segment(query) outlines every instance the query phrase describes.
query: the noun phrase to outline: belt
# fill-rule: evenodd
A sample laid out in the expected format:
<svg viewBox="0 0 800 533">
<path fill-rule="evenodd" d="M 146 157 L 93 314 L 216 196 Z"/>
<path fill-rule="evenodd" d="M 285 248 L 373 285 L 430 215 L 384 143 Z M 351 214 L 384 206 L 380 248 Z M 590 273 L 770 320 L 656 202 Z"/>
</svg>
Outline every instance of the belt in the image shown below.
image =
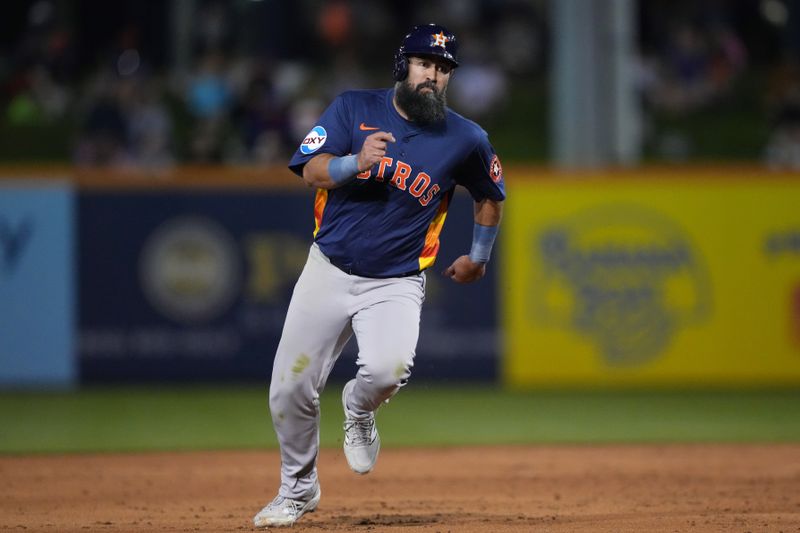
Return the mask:
<svg viewBox="0 0 800 533">
<path fill-rule="evenodd" d="M 338 269 L 347 274 L 370 278 L 380 279 L 384 279 L 398 277 L 407 277 L 419 275 L 423 270 L 415 270 L 398 274 L 386 275 L 364 274 L 348 265 L 345 264 L 336 259 L 328 258 L 331 264 L 337 267 Z"/>
</svg>

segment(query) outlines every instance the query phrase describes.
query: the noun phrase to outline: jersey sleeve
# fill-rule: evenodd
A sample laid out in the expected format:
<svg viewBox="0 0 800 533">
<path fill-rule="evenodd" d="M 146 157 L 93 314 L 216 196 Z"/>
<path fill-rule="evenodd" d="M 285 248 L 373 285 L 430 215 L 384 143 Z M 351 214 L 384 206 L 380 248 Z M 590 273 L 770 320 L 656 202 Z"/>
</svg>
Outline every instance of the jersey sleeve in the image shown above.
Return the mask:
<svg viewBox="0 0 800 533">
<path fill-rule="evenodd" d="M 338 96 L 329 106 L 318 120 L 316 124 L 306 136 L 294 154 L 288 166 L 296 174 L 302 177 L 303 167 L 307 162 L 320 153 L 329 153 L 337 156 L 348 155 L 352 142 L 352 134 L 350 105 L 345 93 Z"/>
<path fill-rule="evenodd" d="M 497 201 L 502 201 L 506 198 L 504 183 L 503 171 L 499 158 L 491 144 L 485 131 L 481 130 L 478 136 L 478 141 L 475 147 L 468 155 L 455 174 L 455 181 L 467 189 L 475 201 L 480 201 L 486 199 Z"/>
</svg>

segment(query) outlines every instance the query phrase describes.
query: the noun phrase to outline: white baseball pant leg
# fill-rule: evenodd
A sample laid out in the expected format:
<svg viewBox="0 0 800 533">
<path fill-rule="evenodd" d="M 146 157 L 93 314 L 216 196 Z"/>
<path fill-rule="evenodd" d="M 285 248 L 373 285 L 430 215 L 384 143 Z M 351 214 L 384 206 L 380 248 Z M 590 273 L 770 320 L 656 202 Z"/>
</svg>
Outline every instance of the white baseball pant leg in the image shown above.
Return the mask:
<svg viewBox="0 0 800 533">
<path fill-rule="evenodd" d="M 281 483 L 279 494 L 291 498 L 302 498 L 309 494 L 317 480 L 316 462 L 319 448 L 319 398 L 332 367 L 355 329 L 359 346 L 357 383 L 348 400 L 348 409 L 354 416 L 367 416 L 401 387 L 409 377 L 418 337 L 421 306 L 424 299 L 424 274 L 402 278 L 377 279 L 348 275 L 330 263 L 317 246 L 313 245 L 303 271 L 295 287 L 274 361 L 269 400 L 273 424 L 281 449 Z"/>
<path fill-rule="evenodd" d="M 357 362 L 358 368 L 356 383 L 347 399 L 347 408 L 350 414 L 357 418 L 366 418 L 405 385 L 410 375 L 418 340 L 421 308 L 424 299 L 425 273 L 415 276 L 382 280 L 371 280 L 365 284 L 368 288 L 361 306 L 353 315 L 352 326 L 357 338 L 359 350 Z"/>
</svg>

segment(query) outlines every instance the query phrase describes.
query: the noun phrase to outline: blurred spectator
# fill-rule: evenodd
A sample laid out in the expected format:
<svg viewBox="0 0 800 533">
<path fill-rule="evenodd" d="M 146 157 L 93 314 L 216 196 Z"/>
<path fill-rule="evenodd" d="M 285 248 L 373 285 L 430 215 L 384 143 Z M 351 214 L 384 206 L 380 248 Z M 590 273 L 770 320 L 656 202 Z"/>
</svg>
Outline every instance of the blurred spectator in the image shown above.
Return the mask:
<svg viewBox="0 0 800 533">
<path fill-rule="evenodd" d="M 351 39 L 352 21 L 352 10 L 349 2 L 345 0 L 334 0 L 324 3 L 319 11 L 318 22 L 319 32 L 326 46 L 335 49 L 343 46 Z"/>
<path fill-rule="evenodd" d="M 325 72 L 326 84 L 323 96 L 331 99 L 343 91 L 368 87 L 370 83 L 366 74 L 363 70 L 356 54 L 352 49 L 346 49 L 337 54 L 334 58 L 329 68 Z M 383 75 L 376 81 L 378 85 L 385 86 L 391 82 L 391 73 L 390 62 L 387 60 L 385 69 L 382 73 Z"/>
<path fill-rule="evenodd" d="M 541 66 L 543 59 L 543 36 L 540 27 L 540 22 L 535 11 L 528 2 L 508 2 L 492 32 L 494 43 L 494 52 L 496 59 L 500 61 L 505 71 L 510 74 L 520 75 L 535 71 Z"/>
<path fill-rule="evenodd" d="M 6 121 L 12 126 L 28 126 L 40 123 L 42 117 L 41 110 L 30 93 L 26 92 L 22 92 L 14 96 L 9 103 L 6 114 Z"/>
<path fill-rule="evenodd" d="M 233 112 L 233 118 L 237 133 L 239 146 L 236 154 L 228 154 L 228 160 L 245 162 L 250 161 L 258 163 L 275 163 L 282 159 L 285 153 L 285 149 L 283 141 L 286 128 L 286 119 L 285 114 L 276 97 L 271 78 L 271 71 L 265 62 L 251 68 L 248 85 Z"/>
<path fill-rule="evenodd" d="M 190 76 L 185 97 L 188 109 L 193 119 L 192 136 L 190 143 L 190 153 L 193 160 L 200 162 L 221 162 L 223 155 L 224 136 L 228 125 L 228 113 L 232 104 L 232 93 L 228 85 L 225 69 L 226 62 L 222 53 L 215 51 L 205 52 L 198 62 L 196 71 Z"/>
<path fill-rule="evenodd" d="M 33 98 L 37 103 L 45 118 L 49 120 L 61 118 L 66 114 L 71 98 L 70 94 L 66 87 L 57 82 L 51 71 L 42 65 L 37 65 L 31 69 L 29 91 Z"/>
<path fill-rule="evenodd" d="M 193 26 L 195 31 L 194 36 L 194 48 L 197 53 L 204 54 L 211 52 L 228 50 L 235 39 L 234 31 L 231 22 L 231 7 L 228 2 L 219 1 L 202 2 L 196 16 L 196 21 Z"/>
<path fill-rule="evenodd" d="M 20 33 L 13 61 L 6 63 L 9 74 L 1 81 L 6 91 L 4 116 L 13 124 L 39 124 L 51 117 L 73 117 L 77 124 L 73 156 L 75 164 L 125 167 L 168 168 L 178 162 L 283 163 L 313 126 L 328 99 L 346 89 L 387 86 L 390 82 L 392 54 L 403 35 L 396 34 L 398 22 L 415 23 L 447 19 L 466 37 L 472 27 L 481 27 L 477 35 L 486 40 L 475 55 L 465 48 L 463 66 L 451 90 L 454 108 L 477 119 L 502 107 L 508 96 L 510 72 L 522 76 L 541 62 L 540 32 L 534 20 L 537 9 L 525 0 L 505 0 L 502 5 L 484 0 L 466 0 L 460 3 L 409 1 L 378 4 L 364 0 L 299 0 L 298 8 L 269 9 L 217 0 L 197 0 L 189 37 L 194 69 L 188 73 L 173 69 L 169 86 L 162 85 L 151 66 L 176 51 L 175 35 L 164 37 L 161 50 L 148 36 L 159 25 L 171 8 L 141 9 L 130 0 L 122 0 L 119 9 L 106 9 L 103 29 L 64 22 L 78 16 L 73 5 L 30 0 L 27 26 Z M 76 47 L 70 27 L 84 30 Z M 264 28 L 273 28 L 279 37 L 262 37 Z M 264 19 L 277 15 L 288 19 L 277 23 Z M 100 66 L 94 69 L 89 66 L 100 57 Z"/>
<path fill-rule="evenodd" d="M 797 83 L 788 89 L 778 109 L 773 126 L 765 151 L 765 162 L 771 168 L 777 170 L 800 170 L 800 83 Z"/>
<path fill-rule="evenodd" d="M 97 76 L 89 90 L 84 117 L 81 126 L 74 157 L 75 163 L 80 166 L 100 166 L 127 167 L 131 162 L 127 145 L 128 127 L 120 99 L 121 86 L 115 76 L 108 71 Z"/>
<path fill-rule="evenodd" d="M 453 77 L 451 92 L 454 107 L 461 113 L 467 115 L 470 119 L 477 120 L 484 118 L 494 112 L 508 100 L 508 86 L 507 75 L 500 67 L 493 63 L 481 61 L 461 67 L 458 76 Z"/>
<path fill-rule="evenodd" d="M 290 135 L 292 139 L 296 141 L 295 147 L 316 124 L 318 119 L 325 109 L 325 103 L 321 98 L 309 95 L 305 97 L 297 99 L 291 106 L 289 110 L 290 128 Z"/>
<path fill-rule="evenodd" d="M 74 81 L 75 70 L 74 49 L 71 33 L 57 17 L 55 8 L 52 2 L 42 0 L 31 4 L 27 12 L 27 24 L 13 51 L 1 63 L 5 63 L 8 70 L 7 82 L 3 84 L 9 100 L 6 118 L 11 125 L 34 125 L 61 119 L 66 113 L 72 98 L 71 89 L 68 84 Z"/>
<path fill-rule="evenodd" d="M 748 53 L 742 39 L 737 34 L 730 26 L 723 24 L 716 24 L 711 31 L 712 54 L 711 61 L 711 71 L 710 75 L 713 85 L 719 93 L 729 90 L 736 79 L 742 74 L 747 66 L 748 58 Z"/>
<path fill-rule="evenodd" d="M 161 170 L 171 167 L 175 162 L 172 143 L 173 129 L 172 119 L 163 100 L 161 84 L 155 80 L 142 82 L 130 96 L 129 104 L 126 110 L 128 126 L 128 135 L 132 165 L 152 169 Z"/>
<path fill-rule="evenodd" d="M 226 59 L 220 52 L 208 52 L 199 59 L 197 69 L 191 77 L 188 84 L 186 97 L 189 109 L 193 116 L 201 120 L 217 118 L 225 113 L 231 103 L 232 95 L 225 74 Z"/>
<path fill-rule="evenodd" d="M 680 23 L 669 32 L 665 48 L 656 56 L 654 61 L 645 60 L 645 65 L 654 70 L 647 75 L 646 95 L 653 106 L 675 112 L 686 112 L 707 106 L 726 93 L 734 79 L 740 74 L 746 65 L 746 52 L 741 41 L 732 29 L 721 25 L 709 30 L 699 28 L 689 23 Z"/>
<path fill-rule="evenodd" d="M 147 5 L 131 0 L 120 0 L 112 7 L 98 0 L 59 3 L 52 0 L 17 0 L 9 11 L 13 21 L 0 22 L 7 35 L 0 35 L 0 116 L 5 127 L 49 128 L 53 124 L 76 132 L 74 158 L 80 164 L 132 165 L 162 168 L 182 162 L 283 163 L 314 124 L 324 102 L 345 89 L 387 86 L 390 80 L 392 54 L 403 36 L 396 32 L 412 24 L 438 21 L 450 27 L 462 40 L 461 64 L 452 81 L 449 97 L 454 110 L 480 121 L 491 117 L 504 127 L 531 128 L 522 121 L 508 120 L 516 108 L 532 114 L 541 122 L 547 102 L 529 101 L 546 92 L 549 0 L 386 0 L 301 0 L 284 3 L 196 0 L 187 4 L 193 15 L 185 32 L 177 31 L 171 3 Z M 721 0 L 638 0 L 640 46 L 638 76 L 651 135 L 647 143 L 658 157 L 679 160 L 695 157 L 698 142 L 678 121 L 727 104 L 747 90 L 763 93 L 764 74 L 781 52 L 797 55 L 800 39 L 800 2 L 783 0 L 728 2 Z M 781 103 L 768 102 L 775 115 L 767 160 L 787 160 L 794 139 L 793 96 L 780 96 Z M 81 19 L 83 8 L 101 9 L 102 26 Z M 175 68 L 179 55 L 194 67 L 191 72 Z M 764 145 L 763 123 L 761 137 L 754 142 L 754 153 Z M 545 137 L 546 125 L 536 123 L 537 135 Z"/>
<path fill-rule="evenodd" d="M 508 98 L 508 74 L 502 67 L 499 57 L 484 36 L 476 34 L 466 34 L 462 40 L 464 44 L 460 53 L 462 64 L 454 76 L 448 89 L 448 94 L 454 108 L 474 120 L 480 120 L 497 111 Z"/>
</svg>

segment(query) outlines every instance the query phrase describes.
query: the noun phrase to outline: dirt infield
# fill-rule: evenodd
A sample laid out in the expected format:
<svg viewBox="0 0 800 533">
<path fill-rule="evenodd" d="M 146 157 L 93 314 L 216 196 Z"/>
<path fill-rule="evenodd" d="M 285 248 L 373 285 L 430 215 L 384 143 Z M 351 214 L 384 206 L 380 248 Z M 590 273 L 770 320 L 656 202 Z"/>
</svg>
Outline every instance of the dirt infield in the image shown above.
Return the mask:
<svg viewBox="0 0 800 533">
<path fill-rule="evenodd" d="M 375 472 L 361 478 L 348 470 L 341 451 L 325 449 L 319 458 L 323 497 L 318 511 L 303 518 L 293 530 L 417 532 L 529 531 L 544 532 L 800 532 L 800 445 L 657 445 L 649 446 L 548 446 L 440 449 L 384 449 Z M 278 481 L 278 456 L 276 452 L 212 452 L 198 453 L 0 457 L 0 530 L 69 532 L 184 531 L 252 531 L 251 518 L 274 494 Z"/>
</svg>

